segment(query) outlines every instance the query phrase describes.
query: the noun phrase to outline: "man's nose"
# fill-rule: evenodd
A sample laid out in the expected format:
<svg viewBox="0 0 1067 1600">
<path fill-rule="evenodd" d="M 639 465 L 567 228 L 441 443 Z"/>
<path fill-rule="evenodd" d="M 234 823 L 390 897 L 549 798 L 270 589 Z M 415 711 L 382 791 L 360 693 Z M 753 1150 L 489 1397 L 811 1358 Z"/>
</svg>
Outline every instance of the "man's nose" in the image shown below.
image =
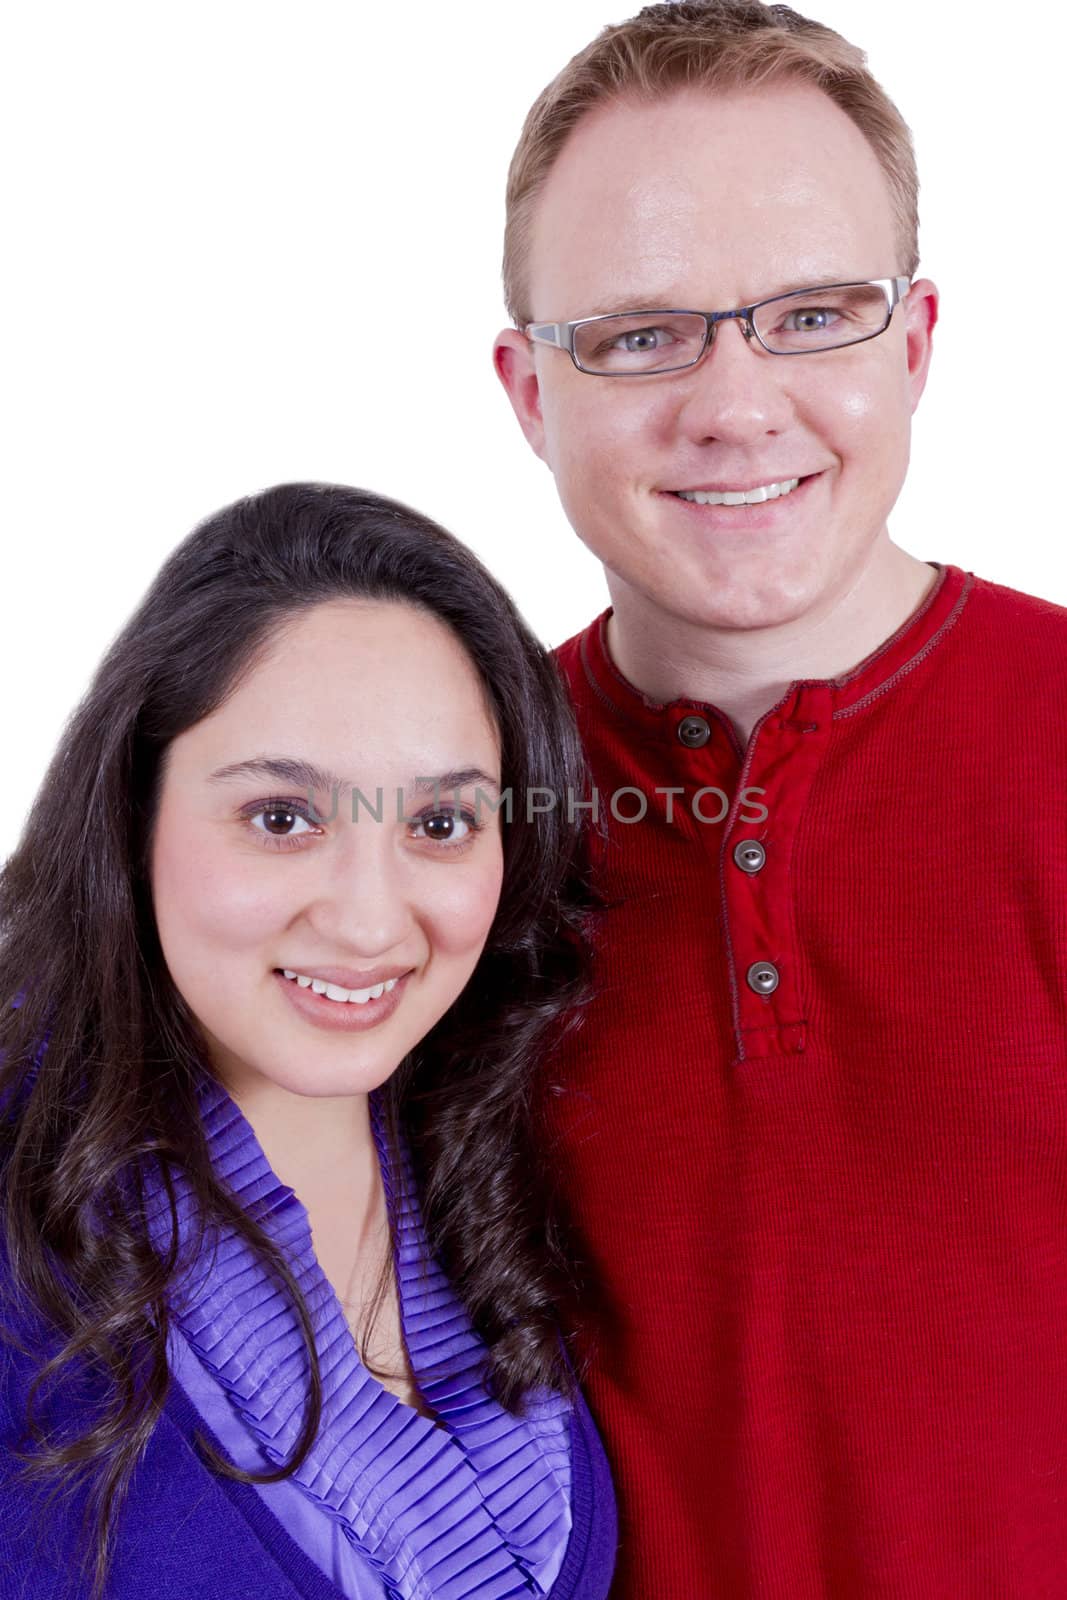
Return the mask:
<svg viewBox="0 0 1067 1600">
<path fill-rule="evenodd" d="M 741 319 L 733 318 L 716 323 L 710 347 L 692 370 L 680 374 L 678 422 L 687 437 L 700 442 L 713 439 L 736 444 L 746 443 L 762 435 L 783 431 L 793 418 L 793 406 L 785 386 L 787 360 L 767 353 L 753 335 L 747 337 Z"/>
<path fill-rule="evenodd" d="M 407 863 L 401 859 L 391 827 L 364 819 L 345 825 L 339 849 L 323 854 L 322 872 L 304 913 L 324 943 L 337 951 L 338 955 L 350 954 L 367 959 L 385 954 L 409 936 L 415 920 L 413 885 Z"/>
</svg>

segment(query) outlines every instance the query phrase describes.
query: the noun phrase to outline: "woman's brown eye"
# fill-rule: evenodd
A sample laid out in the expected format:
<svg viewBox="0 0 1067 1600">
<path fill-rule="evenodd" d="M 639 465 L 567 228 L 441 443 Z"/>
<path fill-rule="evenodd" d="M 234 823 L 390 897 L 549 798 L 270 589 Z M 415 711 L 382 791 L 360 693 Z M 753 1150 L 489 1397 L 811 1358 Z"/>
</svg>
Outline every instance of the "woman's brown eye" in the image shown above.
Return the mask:
<svg viewBox="0 0 1067 1600">
<path fill-rule="evenodd" d="M 284 838 L 299 837 L 312 831 L 307 818 L 299 811 L 292 806 L 277 804 L 260 808 L 247 819 L 254 830 L 273 837 Z"/>
<path fill-rule="evenodd" d="M 283 833 L 292 827 L 295 821 L 295 813 L 282 808 L 273 808 L 263 814 L 266 819 L 267 831 L 274 833 Z"/>
<path fill-rule="evenodd" d="M 450 811 L 445 811 L 426 815 L 416 820 L 415 827 L 418 836 L 430 842 L 443 843 L 454 845 L 464 842 L 480 829 L 476 818 L 465 813 L 461 814 Z"/>
</svg>

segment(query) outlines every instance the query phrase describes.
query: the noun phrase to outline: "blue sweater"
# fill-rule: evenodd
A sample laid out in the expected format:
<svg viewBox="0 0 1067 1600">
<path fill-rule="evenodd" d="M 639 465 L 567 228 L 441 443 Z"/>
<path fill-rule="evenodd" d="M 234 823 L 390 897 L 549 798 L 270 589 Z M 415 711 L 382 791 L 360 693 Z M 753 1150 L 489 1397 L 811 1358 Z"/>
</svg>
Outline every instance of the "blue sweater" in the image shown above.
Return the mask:
<svg viewBox="0 0 1067 1600">
<path fill-rule="evenodd" d="M 216 1238 L 170 1304 L 176 1327 L 193 1340 L 236 1407 L 228 1434 L 173 1374 L 166 1405 L 135 1473 L 119 1521 L 106 1600 L 344 1600 L 351 1587 L 333 1560 L 316 1561 L 321 1537 L 309 1541 L 306 1515 L 293 1522 L 293 1491 L 324 1518 L 331 1507 L 360 1549 L 373 1549 L 379 1584 L 357 1583 L 391 1600 L 403 1595 L 496 1598 L 547 1593 L 548 1600 L 604 1600 L 610 1583 L 616 1543 L 614 1496 L 603 1449 L 586 1407 L 546 1398 L 528 1422 L 510 1418 L 479 1387 L 476 1337 L 428 1250 L 411 1173 L 403 1160 L 394 1171 L 382 1140 L 379 1153 L 396 1240 L 400 1302 L 406 1339 L 444 1432 L 429 1429 L 391 1395 L 364 1393 L 376 1388 L 357 1359 L 334 1296 L 315 1261 L 307 1216 L 293 1192 L 278 1182 L 244 1117 L 220 1085 L 205 1082 L 200 1106 L 215 1166 L 241 1205 L 253 1209 L 287 1257 L 316 1325 L 324 1401 L 321 1433 L 297 1480 L 264 1490 L 218 1475 L 200 1459 L 193 1440 L 205 1434 L 223 1459 L 247 1461 L 235 1438 L 255 1429 L 273 1462 L 283 1461 L 298 1433 L 304 1352 L 291 1309 L 236 1236 Z M 21 1442 L 29 1383 L 60 1341 L 16 1299 L 0 1239 L 0 1600 L 84 1600 L 90 1585 L 79 1573 L 85 1494 L 45 1505 L 47 1493 L 18 1479 L 10 1450 Z M 66 1369 L 60 1394 L 45 1386 L 48 1432 L 67 1439 L 98 1410 L 102 1396 L 86 1372 Z M 565 1483 L 569 1510 L 561 1514 L 550 1483 Z M 7 1326 L 29 1347 L 25 1355 L 1 1337 Z M 165 1200 L 160 1191 L 148 1207 L 150 1229 Z M 181 1218 L 193 1201 L 177 1177 Z M 570 1472 L 547 1464 L 563 1447 Z"/>
<path fill-rule="evenodd" d="M 198 1456 L 192 1438 L 210 1432 L 180 1386 L 173 1382 L 164 1410 L 136 1472 L 120 1519 L 107 1600 L 344 1600 L 341 1592 L 288 1534 L 254 1488 L 216 1475 Z M 31 1491 L 15 1481 L 10 1449 L 20 1438 L 28 1385 L 44 1357 L 42 1340 L 29 1335 L 29 1359 L 0 1339 L 0 1600 L 85 1600 L 89 1588 L 76 1578 L 83 1496 L 42 1508 L 45 1491 Z M 607 1464 L 585 1403 L 579 1399 L 572 1421 L 573 1525 L 562 1569 L 551 1591 L 551 1600 L 604 1600 L 610 1581 L 616 1546 L 615 1506 Z M 84 1378 L 80 1389 L 63 1387 L 67 1407 L 94 1404 L 90 1380 Z M 217 1439 L 210 1440 L 225 1458 Z"/>
</svg>

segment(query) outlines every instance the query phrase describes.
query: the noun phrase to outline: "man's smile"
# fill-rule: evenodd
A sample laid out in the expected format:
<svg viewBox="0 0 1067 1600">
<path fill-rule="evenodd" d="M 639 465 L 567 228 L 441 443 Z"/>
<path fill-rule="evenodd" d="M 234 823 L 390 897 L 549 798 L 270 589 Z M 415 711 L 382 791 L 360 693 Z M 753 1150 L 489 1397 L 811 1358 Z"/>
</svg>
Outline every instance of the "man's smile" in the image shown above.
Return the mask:
<svg viewBox="0 0 1067 1600">
<path fill-rule="evenodd" d="M 695 527 L 722 533 L 739 532 L 750 533 L 785 531 L 792 527 L 810 498 L 819 492 L 817 486 L 828 477 L 830 468 L 811 473 L 744 483 L 737 479 L 713 481 L 708 487 L 658 490 L 656 498 L 673 503 L 685 519 L 695 519 Z"/>
<path fill-rule="evenodd" d="M 680 498 L 700 505 L 733 505 L 762 503 L 770 499 L 776 499 L 789 494 L 797 487 L 800 481 L 799 477 L 791 477 L 758 485 L 751 488 L 709 488 L 669 491 Z"/>
</svg>

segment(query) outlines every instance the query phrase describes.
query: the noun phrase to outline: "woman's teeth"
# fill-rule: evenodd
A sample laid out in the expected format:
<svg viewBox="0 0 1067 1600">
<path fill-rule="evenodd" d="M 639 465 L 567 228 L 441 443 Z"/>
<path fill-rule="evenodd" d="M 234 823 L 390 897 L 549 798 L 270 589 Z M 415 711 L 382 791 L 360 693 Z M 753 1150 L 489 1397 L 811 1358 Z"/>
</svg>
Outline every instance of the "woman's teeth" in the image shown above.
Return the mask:
<svg viewBox="0 0 1067 1600">
<path fill-rule="evenodd" d="M 291 970 L 283 969 L 283 975 L 287 980 L 294 981 L 302 988 L 310 987 L 315 993 L 337 1002 L 346 1003 L 364 1004 L 392 990 L 399 980 L 392 978 L 367 989 L 349 990 L 338 985 L 299 974 Z"/>
<path fill-rule="evenodd" d="M 676 491 L 678 497 L 687 501 L 703 505 L 728 505 L 755 504 L 778 498 L 788 494 L 799 485 L 800 478 L 786 480 L 742 491 L 717 492 L 713 491 Z"/>
</svg>

